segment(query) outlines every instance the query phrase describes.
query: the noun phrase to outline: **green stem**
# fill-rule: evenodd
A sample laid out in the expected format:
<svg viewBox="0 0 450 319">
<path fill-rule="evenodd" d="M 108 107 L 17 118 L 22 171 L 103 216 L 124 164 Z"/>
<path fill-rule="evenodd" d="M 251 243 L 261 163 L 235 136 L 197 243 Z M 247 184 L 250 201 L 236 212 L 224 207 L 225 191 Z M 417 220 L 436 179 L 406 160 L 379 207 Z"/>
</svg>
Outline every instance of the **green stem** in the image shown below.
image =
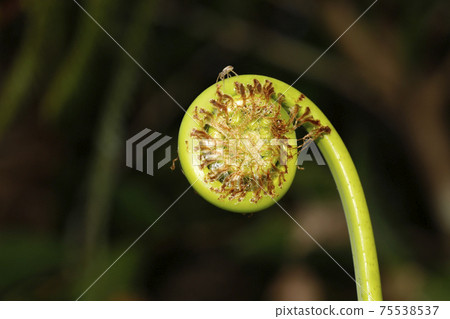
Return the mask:
<svg viewBox="0 0 450 319">
<path fill-rule="evenodd" d="M 244 85 L 252 84 L 255 78 L 262 84 L 267 80 L 272 81 L 275 92 L 284 94 L 287 106 L 292 106 L 296 103 L 300 104 L 300 115 L 309 107 L 312 117 L 331 129 L 331 132 L 317 139 L 317 144 L 325 158 L 336 183 L 344 209 L 350 237 L 358 296 L 358 300 L 382 300 L 382 296 L 376 249 L 369 213 L 364 194 L 356 169 L 345 145 L 337 132 L 330 122 L 315 104 L 294 88 L 283 82 L 276 79 L 264 76 L 251 74 L 238 76 L 222 81 L 223 92 L 233 95 L 234 89 L 234 82 L 238 81 Z M 216 85 L 213 85 L 203 92 L 191 105 L 185 117 L 180 128 L 179 148 L 180 160 L 187 178 L 193 183 L 201 175 L 199 170 L 195 171 L 191 162 L 192 158 L 186 149 L 185 142 L 195 124 L 192 119 L 193 113 L 197 105 L 208 105 L 208 101 L 215 97 Z M 253 212 L 267 207 L 267 203 L 258 208 L 254 203 L 245 201 L 238 203 L 217 201 L 217 194 L 211 192 L 209 185 L 198 183 L 194 187 L 205 198 L 218 206 L 232 211 L 243 212 Z M 305 125 L 305 129 L 310 131 L 316 127 Z M 284 187 L 286 192 L 289 184 Z"/>
<path fill-rule="evenodd" d="M 350 238 L 355 272 L 355 278 L 357 286 L 358 300 L 382 300 L 382 294 L 376 249 L 370 217 L 362 186 L 356 169 L 349 153 L 341 138 L 334 127 L 320 109 L 308 98 L 304 97 L 299 103 L 301 107 L 300 112 L 304 112 L 307 106 L 310 108 L 313 118 L 320 120 L 321 124 L 331 128 L 331 132 L 324 135 L 316 141 L 317 145 L 321 151 L 334 178 L 340 195 L 344 210 Z M 273 82 L 276 92 L 282 92 L 288 101 L 297 101 L 301 94 L 299 91 L 283 82 L 272 78 L 255 76 L 261 80 L 266 78 Z M 314 127 L 304 127 L 309 131 Z"/>
<path fill-rule="evenodd" d="M 330 122 L 320 109 L 311 102 L 308 104 L 315 119 L 319 119 L 323 125 L 329 126 L 332 132 L 317 140 L 317 144 L 327 162 L 336 183 L 341 199 L 345 213 L 350 238 L 357 285 L 358 300 L 382 300 L 382 295 L 379 271 L 375 244 L 370 217 L 363 190 L 359 177 L 353 162 L 349 153 L 341 138 Z"/>
</svg>

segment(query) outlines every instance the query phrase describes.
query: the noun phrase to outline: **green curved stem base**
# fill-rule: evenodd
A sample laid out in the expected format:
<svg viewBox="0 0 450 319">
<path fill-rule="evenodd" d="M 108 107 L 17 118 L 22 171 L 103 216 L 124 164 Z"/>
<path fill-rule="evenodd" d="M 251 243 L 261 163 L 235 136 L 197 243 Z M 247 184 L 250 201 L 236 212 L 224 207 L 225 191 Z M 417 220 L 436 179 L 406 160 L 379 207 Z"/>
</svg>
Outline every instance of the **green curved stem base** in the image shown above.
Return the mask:
<svg viewBox="0 0 450 319">
<path fill-rule="evenodd" d="M 378 301 L 382 300 L 382 294 L 376 248 L 373 233 L 370 217 L 363 189 L 356 169 L 349 153 L 341 138 L 326 116 L 322 113 L 320 109 L 309 100 L 305 98 L 305 102 L 302 101 L 301 105 L 309 107 L 314 118 L 320 120 L 322 125 L 325 125 L 331 128 L 331 132 L 318 139 L 316 143 L 323 155 L 332 174 L 338 189 L 345 213 L 351 244 L 355 273 L 355 278 L 357 286 L 358 300 L 367 301 Z"/>
<path fill-rule="evenodd" d="M 357 288 L 358 300 L 365 301 L 378 301 L 382 300 L 382 293 L 376 248 L 373 233 L 370 217 L 363 189 L 356 169 L 349 153 L 341 138 L 329 120 L 317 106 L 310 100 L 305 96 L 299 103 L 301 107 L 300 112 L 303 112 L 308 106 L 314 118 L 320 120 L 322 125 L 325 125 L 331 128 L 331 132 L 324 135 L 315 142 L 321 151 L 329 167 L 338 189 L 344 210 L 350 238 L 354 265 L 355 277 Z M 256 78 L 263 82 L 266 78 L 273 82 L 275 91 L 285 95 L 287 101 L 297 101 L 301 93 L 294 88 L 281 81 L 269 77 L 251 75 L 250 78 Z M 307 130 L 313 127 L 306 127 Z M 246 75 L 237 78 L 245 77 Z"/>
</svg>

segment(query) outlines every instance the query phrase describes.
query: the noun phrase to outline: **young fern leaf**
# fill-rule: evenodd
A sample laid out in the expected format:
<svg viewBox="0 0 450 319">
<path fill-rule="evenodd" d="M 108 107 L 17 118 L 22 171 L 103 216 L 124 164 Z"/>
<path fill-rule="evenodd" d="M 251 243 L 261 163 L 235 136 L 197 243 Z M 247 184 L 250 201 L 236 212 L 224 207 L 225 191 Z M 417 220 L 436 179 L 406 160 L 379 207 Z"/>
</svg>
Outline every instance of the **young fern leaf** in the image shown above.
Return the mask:
<svg viewBox="0 0 450 319">
<path fill-rule="evenodd" d="M 382 300 L 377 257 L 369 213 L 360 181 L 352 160 L 343 142 L 329 121 L 316 105 L 303 94 L 281 81 L 261 75 L 242 75 L 230 77 L 230 73 L 237 74 L 229 66 L 219 76 L 220 81 L 205 90 L 192 103 L 183 119 L 180 129 L 178 143 L 178 150 L 181 166 L 187 178 L 199 194 L 208 201 L 217 206 L 226 210 L 242 213 L 250 213 L 262 210 L 274 204 L 286 193 L 293 181 L 296 170 L 297 153 L 303 144 L 315 140 L 325 159 L 335 180 L 345 212 L 351 242 L 358 296 L 359 300 Z M 298 127 L 303 127 L 308 133 L 299 139 L 295 136 Z"/>
</svg>

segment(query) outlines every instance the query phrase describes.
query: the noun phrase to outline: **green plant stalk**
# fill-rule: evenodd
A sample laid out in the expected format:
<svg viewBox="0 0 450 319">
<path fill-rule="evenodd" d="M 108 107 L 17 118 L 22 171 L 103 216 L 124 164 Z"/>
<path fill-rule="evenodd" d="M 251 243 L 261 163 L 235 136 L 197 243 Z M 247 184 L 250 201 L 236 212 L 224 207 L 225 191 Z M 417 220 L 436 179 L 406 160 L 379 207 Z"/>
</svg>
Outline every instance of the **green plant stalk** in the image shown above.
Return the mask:
<svg viewBox="0 0 450 319">
<path fill-rule="evenodd" d="M 256 79 L 263 84 L 267 80 L 273 83 L 275 92 L 284 94 L 287 106 L 292 106 L 296 103 L 300 105 L 299 116 L 309 107 L 313 118 L 320 121 L 321 125 L 330 127 L 331 132 L 320 137 L 316 141 L 330 169 L 335 181 L 340 195 L 344 210 L 350 238 L 354 265 L 357 288 L 358 300 L 367 301 L 382 300 L 382 294 L 375 243 L 369 213 L 364 194 L 356 169 L 348 151 L 339 135 L 328 119 L 314 103 L 296 89 L 281 81 L 266 76 L 256 75 L 240 75 L 222 81 L 224 92 L 233 95 L 234 89 L 233 83 L 237 81 L 245 85 L 250 84 Z M 186 148 L 185 142 L 195 124 L 192 118 L 196 105 L 206 106 L 215 95 L 217 85 L 213 85 L 200 94 L 189 108 L 180 128 L 179 141 L 179 150 L 180 162 L 189 181 L 193 184 L 202 173 L 192 165 L 192 156 Z M 218 195 L 210 191 L 210 185 L 201 182 L 194 185 L 197 192 L 210 202 L 224 209 L 241 213 L 258 211 L 274 203 L 265 203 L 260 206 L 247 200 L 237 204 L 232 201 L 221 201 L 217 199 Z M 284 185 L 283 192 L 276 200 L 280 199 L 292 182 L 293 176 L 290 182 Z M 306 124 L 305 128 L 309 133 L 316 127 Z"/>
<path fill-rule="evenodd" d="M 351 243 L 356 283 L 357 287 L 358 300 L 365 301 L 373 301 L 382 300 L 382 294 L 376 249 L 370 217 L 363 189 L 356 169 L 349 153 L 341 138 L 331 123 L 321 110 L 310 100 L 306 96 L 298 103 L 301 106 L 300 113 L 304 111 L 306 107 L 310 108 L 313 118 L 320 120 L 321 124 L 331 128 L 331 132 L 316 140 L 317 145 L 321 151 L 333 176 L 338 189 L 344 210 Z M 269 77 L 251 76 L 262 80 L 265 78 L 273 82 L 276 92 L 280 92 L 284 94 L 287 101 L 296 101 L 301 94 L 299 91 L 283 82 Z M 306 125 L 305 128 L 309 132 L 314 127 Z"/>
<path fill-rule="evenodd" d="M 314 118 L 320 120 L 322 124 L 331 128 L 331 133 L 325 135 L 315 142 L 321 151 L 329 167 L 337 186 L 345 213 L 351 244 L 355 274 L 355 278 L 357 285 L 358 299 L 363 301 L 372 300 L 377 301 L 382 300 L 382 294 L 376 249 L 370 217 L 362 186 L 356 169 L 349 153 L 341 138 L 326 116 L 322 113 L 320 109 L 310 101 L 306 101 L 306 105 L 310 108 Z"/>
<path fill-rule="evenodd" d="M 324 157 L 336 183 L 344 210 L 350 238 L 357 288 L 358 300 L 366 301 L 371 300 L 382 300 L 382 294 L 376 249 L 370 217 L 362 186 L 356 169 L 349 153 L 341 138 L 331 123 L 321 110 L 310 100 L 306 97 L 298 103 L 302 106 L 299 112 L 303 112 L 307 106 L 310 108 L 312 116 L 316 119 L 320 120 L 321 124 L 331 128 L 331 132 L 322 136 L 316 142 Z M 287 100 L 294 101 L 302 94 L 299 91 L 276 79 L 268 78 L 273 83 L 277 92 L 284 92 Z M 306 125 L 306 130 L 309 131 L 314 127 Z"/>
</svg>

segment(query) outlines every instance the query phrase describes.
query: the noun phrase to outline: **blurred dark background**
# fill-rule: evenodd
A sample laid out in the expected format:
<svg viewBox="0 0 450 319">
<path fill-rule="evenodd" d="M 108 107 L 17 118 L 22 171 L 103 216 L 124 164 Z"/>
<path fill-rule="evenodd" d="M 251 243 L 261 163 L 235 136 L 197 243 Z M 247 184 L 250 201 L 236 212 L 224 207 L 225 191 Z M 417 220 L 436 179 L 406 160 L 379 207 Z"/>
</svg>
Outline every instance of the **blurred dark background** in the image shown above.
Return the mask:
<svg viewBox="0 0 450 319">
<path fill-rule="evenodd" d="M 71 0 L 1 0 L 0 5 L 0 298 L 8 300 L 75 300 L 189 185 L 179 166 L 172 172 L 167 165 L 151 177 L 125 166 L 125 140 L 146 127 L 172 137 L 173 151 L 184 112 Z M 343 138 L 358 168 L 372 217 L 379 258 L 384 297 L 389 300 L 450 300 L 450 136 L 449 132 L 450 34 L 450 3 L 446 1 L 379 1 L 295 85 L 324 111 Z M 207 203 L 191 189 L 82 298 L 88 300 L 356 300 L 355 284 L 276 206 L 251 216 L 225 212 Z M 296 1 L 292 0 L 226 1 L 79 0 L 81 5 L 185 108 L 214 81 L 224 66 L 232 64 L 238 74 L 264 74 L 291 84 L 372 2 L 368 1 Z M 328 168 L 307 162 L 281 204 L 317 239 L 344 268 L 353 273 L 350 245 L 343 212 L 335 185 Z"/>
</svg>

